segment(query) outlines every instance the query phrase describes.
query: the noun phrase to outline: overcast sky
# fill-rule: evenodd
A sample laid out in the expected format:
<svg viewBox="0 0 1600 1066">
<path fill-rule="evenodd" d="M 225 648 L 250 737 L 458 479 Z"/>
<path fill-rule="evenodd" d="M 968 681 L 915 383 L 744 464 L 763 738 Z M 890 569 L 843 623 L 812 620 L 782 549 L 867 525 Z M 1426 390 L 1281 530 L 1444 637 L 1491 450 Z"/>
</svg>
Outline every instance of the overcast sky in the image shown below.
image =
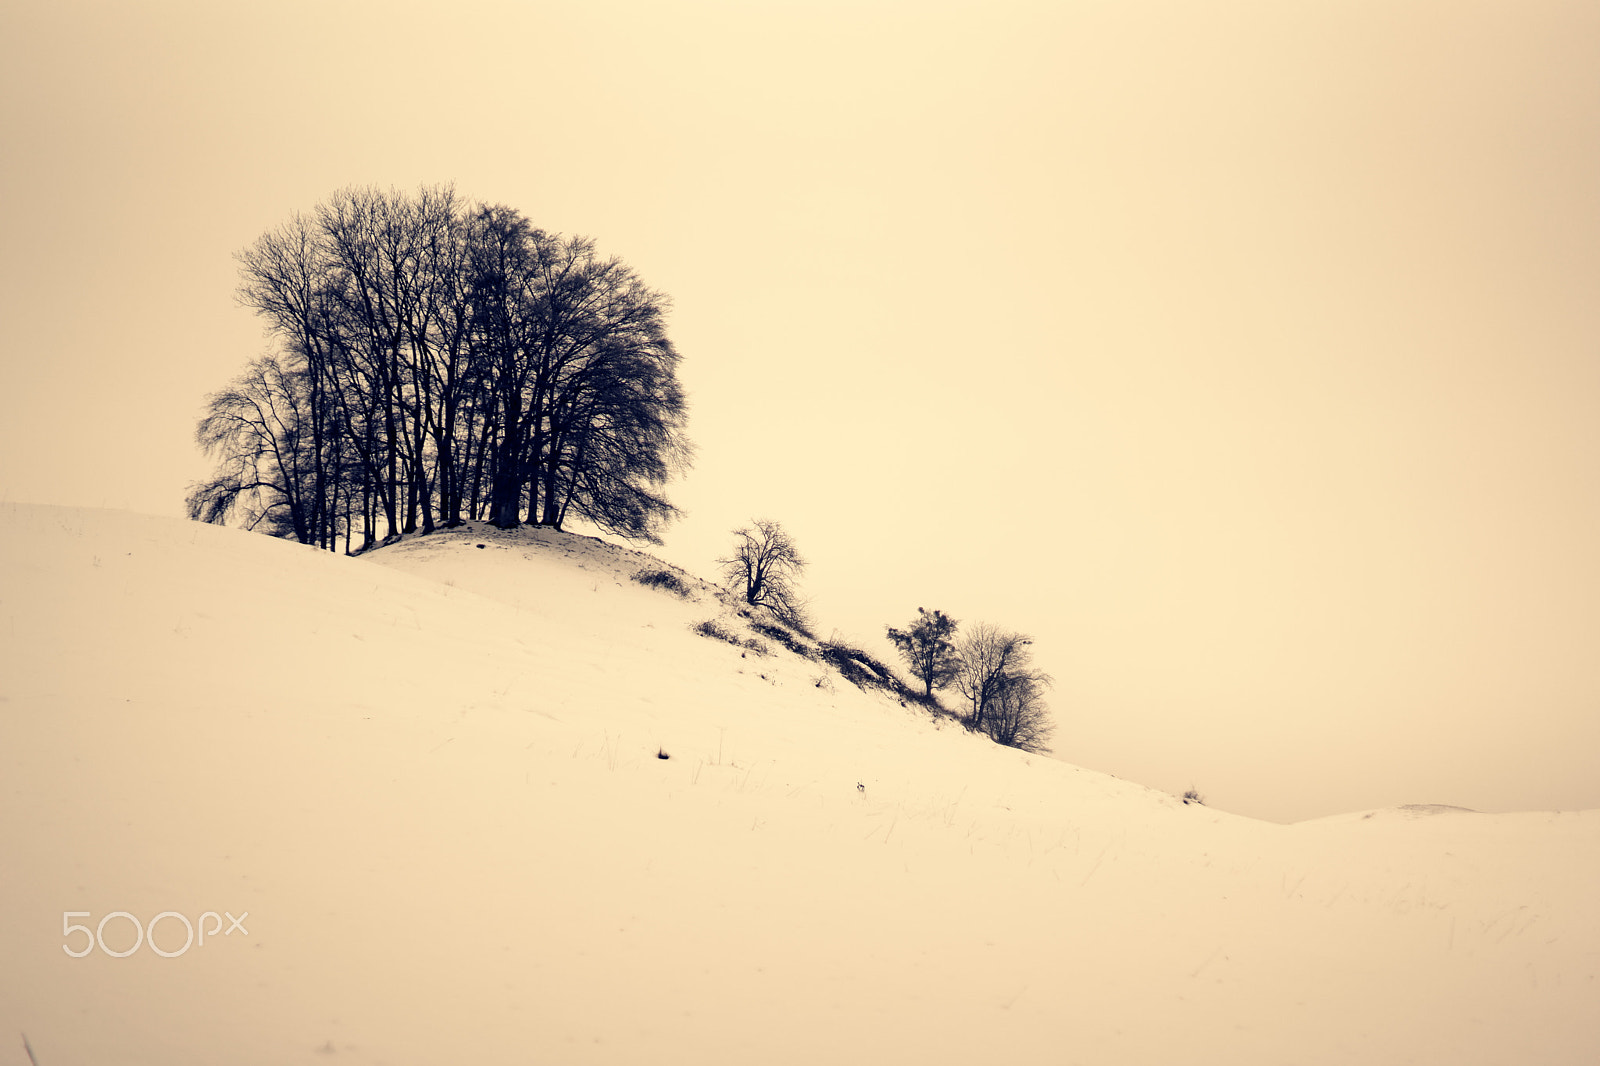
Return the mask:
<svg viewBox="0 0 1600 1066">
<path fill-rule="evenodd" d="M 0 498 L 180 514 L 186 486 L 210 470 L 191 437 L 203 401 L 267 346 L 258 321 L 234 303 L 235 251 L 344 186 L 453 182 L 466 197 L 509 203 L 548 230 L 589 235 L 670 296 L 699 461 L 673 495 L 690 513 L 660 553 L 709 577 L 733 527 L 759 515 L 783 521 L 812 561 L 807 587 L 819 625 L 887 654 L 880 634 L 924 606 L 1029 632 L 1054 685 L 1059 757 L 1172 792 L 1196 785 L 1216 807 L 1282 821 L 1414 801 L 1503 810 L 1600 806 L 1600 8 L 1590 2 L 918 2 L 108 3 L 9 1 L 0 23 Z"/>
</svg>

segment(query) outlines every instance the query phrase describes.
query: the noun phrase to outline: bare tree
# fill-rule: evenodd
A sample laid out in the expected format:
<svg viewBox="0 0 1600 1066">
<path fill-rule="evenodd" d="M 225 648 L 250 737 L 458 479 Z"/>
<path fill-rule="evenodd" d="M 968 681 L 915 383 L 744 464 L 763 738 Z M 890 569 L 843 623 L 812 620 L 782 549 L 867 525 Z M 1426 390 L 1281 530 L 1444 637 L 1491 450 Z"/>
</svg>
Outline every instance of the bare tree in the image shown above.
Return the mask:
<svg viewBox="0 0 1600 1066">
<path fill-rule="evenodd" d="M 240 301 L 265 319 L 270 332 L 282 345 L 286 372 L 303 381 L 306 393 L 304 434 L 307 447 L 306 527 L 312 544 L 332 549 L 340 519 L 340 503 L 347 503 L 347 484 L 340 484 L 349 454 L 339 424 L 338 384 L 331 344 L 334 308 L 324 281 L 330 268 L 314 221 L 297 213 L 285 225 L 264 235 L 236 257 L 241 268 Z M 200 430 L 201 443 L 214 452 L 217 444 L 216 401 L 227 394 L 219 394 Z M 211 488 L 222 485 L 228 466 L 227 462 Z M 220 520 L 214 514 L 205 521 Z"/>
<path fill-rule="evenodd" d="M 571 510 L 610 532 L 659 543 L 656 526 L 678 514 L 657 489 L 688 461 L 691 450 L 681 434 L 687 402 L 675 375 L 678 355 L 663 331 L 667 297 L 646 287 L 621 260 L 597 258 L 591 240 L 574 238 L 559 243 L 558 273 L 542 280 L 536 311 L 536 377 L 546 400 L 536 412 L 529 458 L 534 471 L 529 488 L 528 521 L 560 528 Z"/>
<path fill-rule="evenodd" d="M 308 398 L 303 379 L 287 370 L 278 358 L 268 354 L 255 360 L 229 387 L 209 396 L 205 416 L 197 427 L 196 440 L 208 454 L 219 459 L 220 466 L 211 479 L 192 487 L 185 506 L 191 519 L 220 523 L 237 513 L 251 530 L 261 526 L 269 532 L 311 543 L 314 539 L 308 487 L 312 457 L 306 412 Z"/>
<path fill-rule="evenodd" d="M 676 378 L 678 355 L 665 334 L 666 296 L 647 288 L 621 260 L 599 258 L 590 239 L 556 237 L 534 228 L 510 207 L 480 207 L 471 222 L 471 336 L 481 356 L 483 428 L 480 464 L 489 469 L 489 519 L 504 528 L 525 521 L 560 528 L 571 513 L 619 535 L 659 543 L 659 527 L 679 514 L 659 490 L 673 474 L 687 466 L 693 451 L 683 433 L 688 402 Z"/>
<path fill-rule="evenodd" d="M 937 610 L 930 612 L 918 607 L 919 618 L 904 631 L 887 626 L 885 635 L 896 647 L 906 662 L 913 676 L 924 683 L 926 697 L 931 698 L 934 689 L 946 687 L 956 678 L 960 663 L 952 638 L 958 626 L 957 621 Z"/>
<path fill-rule="evenodd" d="M 759 518 L 750 526 L 732 531 L 737 539 L 734 552 L 730 557 L 719 559 L 726 580 L 742 590 L 746 602 L 754 606 L 766 606 L 782 619 L 804 628 L 804 604 L 798 595 L 796 583 L 806 564 L 789 536 L 779 523 Z"/>
<path fill-rule="evenodd" d="M 1049 741 L 1054 731 L 1054 726 L 1043 698 L 1043 692 L 1049 681 L 1047 675 L 1035 673 L 1006 676 L 986 712 L 983 729 L 997 743 L 1043 754 L 1049 751 Z"/>
<path fill-rule="evenodd" d="M 973 626 L 958 646 L 961 662 L 954 682 L 970 706 L 967 728 L 985 733 L 997 742 L 1039 751 L 1052 730 L 1041 693 L 1051 682 L 1050 676 L 1032 668 L 1031 638 L 983 622 Z"/>
</svg>

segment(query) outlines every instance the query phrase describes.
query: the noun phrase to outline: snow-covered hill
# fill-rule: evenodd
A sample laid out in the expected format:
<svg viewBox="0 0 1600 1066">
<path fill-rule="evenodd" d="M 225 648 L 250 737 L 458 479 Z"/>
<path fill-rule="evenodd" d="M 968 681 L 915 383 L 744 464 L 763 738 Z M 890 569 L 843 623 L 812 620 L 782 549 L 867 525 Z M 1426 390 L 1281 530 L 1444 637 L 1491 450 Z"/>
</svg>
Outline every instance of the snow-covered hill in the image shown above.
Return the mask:
<svg viewBox="0 0 1600 1066">
<path fill-rule="evenodd" d="M 1593 1063 L 1600 1051 L 1600 812 L 1491 815 L 1424 807 L 1357 813 L 1288 827 L 1253 822 L 972 736 L 766 640 L 761 650 L 694 633 L 707 619 L 757 641 L 714 587 L 683 574 L 687 597 L 632 580 L 660 562 L 586 537 L 474 527 L 406 541 L 353 560 L 235 531 L 121 513 L 0 505 L 0 1064 L 27 1062 L 23 1032 L 41 1066 L 102 1064 L 499 1063 Z M 184 950 L 186 922 L 207 936 Z"/>
</svg>

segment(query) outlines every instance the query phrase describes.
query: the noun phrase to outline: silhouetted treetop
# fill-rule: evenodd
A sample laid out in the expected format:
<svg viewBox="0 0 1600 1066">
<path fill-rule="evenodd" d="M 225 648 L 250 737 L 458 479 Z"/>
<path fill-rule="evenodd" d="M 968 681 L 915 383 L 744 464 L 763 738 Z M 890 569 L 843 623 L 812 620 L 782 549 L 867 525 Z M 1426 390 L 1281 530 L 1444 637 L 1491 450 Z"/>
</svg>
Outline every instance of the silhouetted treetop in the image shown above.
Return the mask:
<svg viewBox="0 0 1600 1066">
<path fill-rule="evenodd" d="M 599 255 L 591 239 L 548 234 L 505 205 L 469 203 L 445 185 L 404 192 L 349 188 L 266 234 L 239 254 L 241 302 L 261 315 L 280 350 L 212 398 L 199 430 L 199 442 L 222 463 L 212 480 L 195 487 L 189 499 L 190 516 L 218 522 L 237 514 L 274 532 L 333 549 L 338 536 L 367 545 L 383 538 L 476 517 L 507 527 L 524 522 L 560 527 L 572 515 L 629 538 L 658 542 L 660 527 L 678 514 L 661 489 L 691 458 L 684 393 L 676 377 L 678 356 L 665 331 L 668 297 L 649 288 L 621 259 Z"/>
</svg>

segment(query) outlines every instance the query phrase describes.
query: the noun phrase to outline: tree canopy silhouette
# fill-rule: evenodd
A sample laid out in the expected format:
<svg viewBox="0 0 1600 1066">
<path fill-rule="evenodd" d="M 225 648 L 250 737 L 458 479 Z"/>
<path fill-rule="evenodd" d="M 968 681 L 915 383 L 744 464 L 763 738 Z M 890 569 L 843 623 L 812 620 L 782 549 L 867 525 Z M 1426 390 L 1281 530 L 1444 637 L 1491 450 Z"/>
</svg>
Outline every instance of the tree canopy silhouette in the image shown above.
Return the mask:
<svg viewBox="0 0 1600 1066">
<path fill-rule="evenodd" d="M 221 463 L 213 478 L 194 487 L 188 501 L 190 517 L 219 522 L 233 518 L 325 548 L 373 543 L 396 535 L 479 518 L 507 528 L 525 521 L 559 528 L 572 515 L 631 539 L 659 542 L 659 529 L 678 514 L 661 488 L 690 461 L 684 394 L 675 374 L 679 357 L 665 333 L 668 297 L 647 287 L 621 259 L 601 256 L 590 239 L 547 234 L 510 207 L 465 202 L 448 187 L 422 187 L 415 193 L 349 188 L 265 235 L 239 254 L 241 302 L 262 317 L 279 348 L 210 399 L 196 437 Z"/>
<path fill-rule="evenodd" d="M 767 607 L 781 619 L 805 631 L 809 628 L 805 615 L 805 605 L 798 593 L 798 580 L 806 564 L 792 539 L 778 522 L 758 518 L 751 525 L 732 531 L 736 539 L 733 555 L 716 560 L 721 565 L 724 578 L 740 592 L 749 605 Z"/>
<path fill-rule="evenodd" d="M 904 630 L 886 626 L 886 637 L 894 644 L 916 679 L 924 683 L 926 697 L 931 698 L 935 688 L 943 688 L 955 680 L 960 668 L 960 660 L 952 638 L 958 627 L 958 622 L 937 609 L 930 612 L 918 607 L 918 619 Z"/>
<path fill-rule="evenodd" d="M 954 682 L 970 707 L 966 720 L 967 728 L 985 733 L 997 742 L 1031 751 L 1046 752 L 1054 728 L 1042 695 L 1053 679 L 1033 667 L 1031 637 L 982 622 L 971 627 L 958 644 L 959 665 Z"/>
</svg>

